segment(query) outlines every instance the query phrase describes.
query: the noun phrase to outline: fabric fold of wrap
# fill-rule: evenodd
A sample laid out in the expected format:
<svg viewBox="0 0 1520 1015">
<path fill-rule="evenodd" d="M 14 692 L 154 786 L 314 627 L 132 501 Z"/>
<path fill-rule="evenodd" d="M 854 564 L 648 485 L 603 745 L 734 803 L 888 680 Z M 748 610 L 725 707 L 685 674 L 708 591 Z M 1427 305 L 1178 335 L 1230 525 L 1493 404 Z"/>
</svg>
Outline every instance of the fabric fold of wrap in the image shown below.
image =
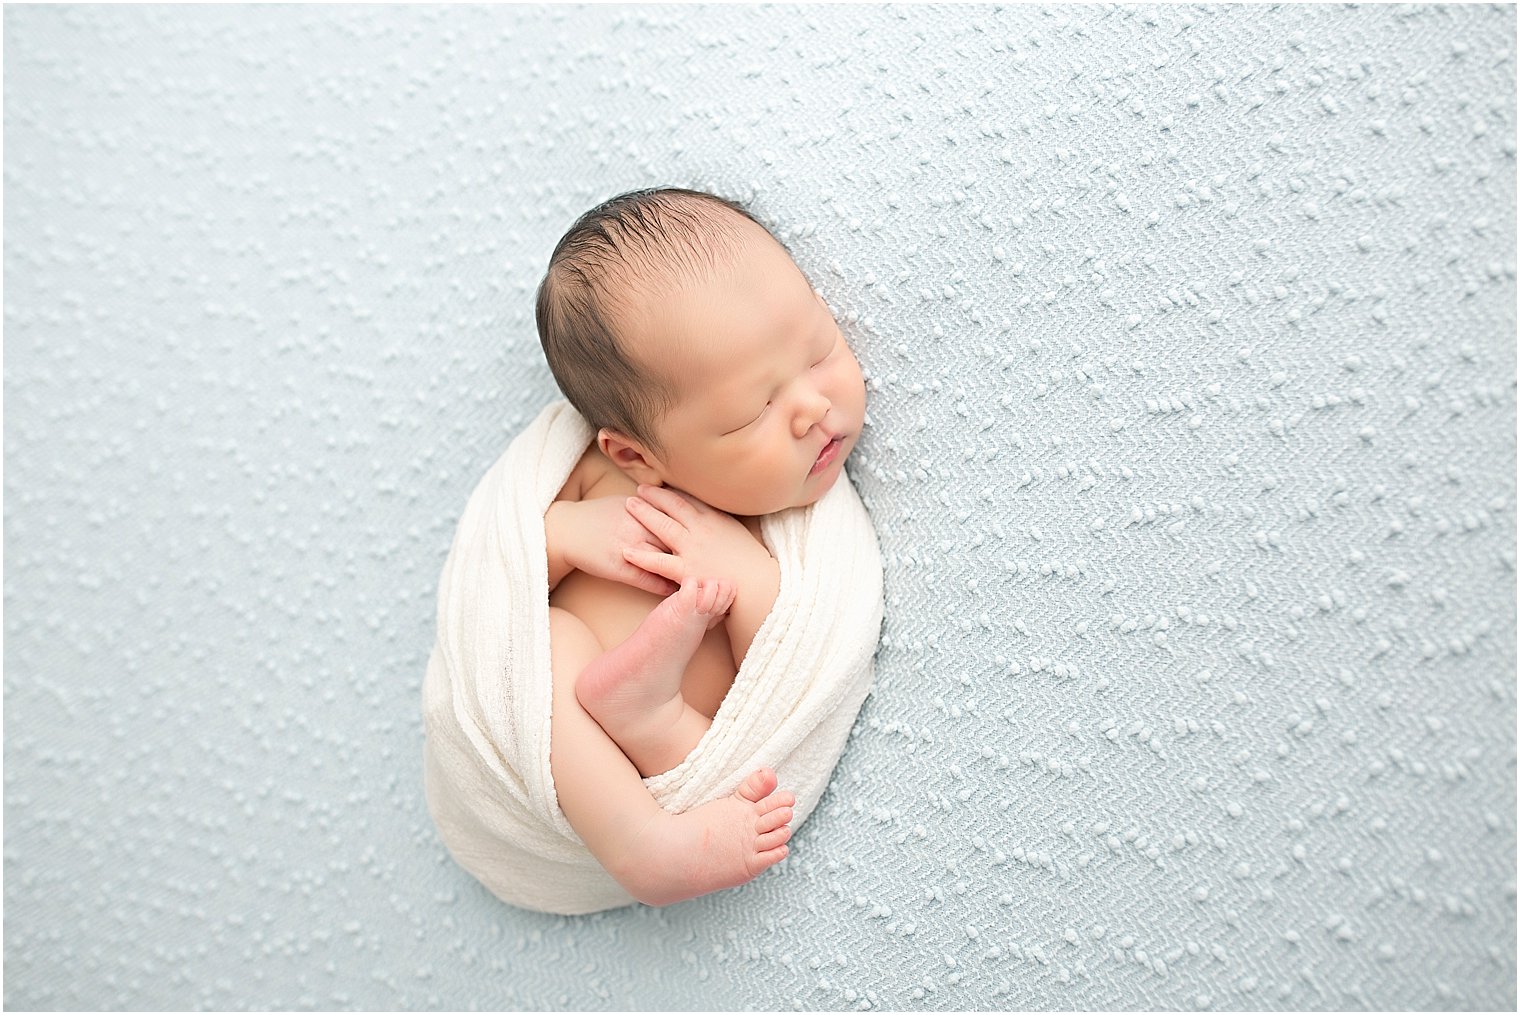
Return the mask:
<svg viewBox="0 0 1520 1015">
<path fill-rule="evenodd" d="M 595 435 L 587 421 L 563 398 L 547 406 L 486 473 L 467 502 L 440 577 L 436 641 L 428 662 L 423 688 L 425 790 L 430 813 L 452 857 L 502 901 L 529 909 L 572 916 L 617 907 L 636 901 L 595 861 L 558 806 L 549 761 L 552 689 L 544 515 Z M 817 806 L 874 677 L 873 661 L 883 616 L 882 566 L 870 517 L 844 473 L 817 503 L 762 517 L 761 537 L 780 565 L 780 589 L 706 735 L 679 766 L 643 781 L 663 808 L 677 814 L 731 793 L 754 768 L 770 765 L 797 799 L 792 826 L 798 829 Z"/>
</svg>

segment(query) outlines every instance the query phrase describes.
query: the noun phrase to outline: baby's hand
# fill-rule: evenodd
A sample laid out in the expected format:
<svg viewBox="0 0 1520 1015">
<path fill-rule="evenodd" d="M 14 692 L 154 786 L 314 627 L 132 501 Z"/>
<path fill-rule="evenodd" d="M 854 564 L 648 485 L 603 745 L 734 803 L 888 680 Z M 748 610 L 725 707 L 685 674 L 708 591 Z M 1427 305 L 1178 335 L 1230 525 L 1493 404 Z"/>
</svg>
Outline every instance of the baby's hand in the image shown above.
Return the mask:
<svg viewBox="0 0 1520 1015">
<path fill-rule="evenodd" d="M 624 555 L 627 550 L 656 553 L 670 549 L 627 511 L 623 496 L 607 496 L 574 503 L 577 536 L 575 553 L 569 562 L 579 570 L 662 596 L 668 596 L 679 590 L 680 584 L 650 572 Z"/>
<path fill-rule="evenodd" d="M 727 513 L 712 507 L 694 496 L 665 488 L 641 484 L 638 488 L 639 496 L 626 499 L 627 511 L 657 541 L 663 541 L 670 553 L 652 547 L 630 546 L 623 551 L 627 561 L 649 572 L 660 574 L 680 585 L 689 578 L 723 577 L 732 578 L 743 573 L 746 560 L 757 555 L 762 558 L 770 556 L 743 524 Z"/>
</svg>

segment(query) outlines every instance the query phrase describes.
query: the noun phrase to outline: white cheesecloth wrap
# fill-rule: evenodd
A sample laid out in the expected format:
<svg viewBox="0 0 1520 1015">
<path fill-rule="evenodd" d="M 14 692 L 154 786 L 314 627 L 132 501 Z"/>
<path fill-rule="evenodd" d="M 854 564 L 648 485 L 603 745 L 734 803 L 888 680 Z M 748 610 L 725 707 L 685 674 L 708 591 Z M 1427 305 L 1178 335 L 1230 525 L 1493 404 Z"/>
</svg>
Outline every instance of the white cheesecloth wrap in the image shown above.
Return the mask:
<svg viewBox="0 0 1520 1015">
<path fill-rule="evenodd" d="M 531 910 L 577 915 L 630 904 L 635 901 L 594 859 L 559 808 L 550 766 L 552 686 L 544 515 L 594 436 L 591 426 L 563 398 L 547 406 L 482 478 L 466 504 L 440 578 L 436 642 L 429 659 L 423 689 L 426 800 L 441 837 L 455 860 L 502 900 Z M 731 793 L 753 769 L 769 765 L 796 798 L 792 828 L 800 828 L 821 798 L 871 683 L 883 611 L 882 568 L 873 524 L 844 472 L 817 503 L 761 517 L 762 541 L 779 562 L 780 589 L 706 735 L 675 769 L 642 780 L 663 808 L 676 814 Z"/>
</svg>

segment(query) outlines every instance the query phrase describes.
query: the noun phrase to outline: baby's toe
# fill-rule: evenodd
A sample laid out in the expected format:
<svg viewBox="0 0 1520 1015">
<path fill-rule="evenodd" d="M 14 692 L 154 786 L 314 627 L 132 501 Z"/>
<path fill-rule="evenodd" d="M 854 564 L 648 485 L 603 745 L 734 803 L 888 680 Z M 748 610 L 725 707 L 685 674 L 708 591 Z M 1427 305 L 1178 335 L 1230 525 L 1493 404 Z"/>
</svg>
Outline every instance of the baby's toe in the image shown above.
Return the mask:
<svg viewBox="0 0 1520 1015">
<path fill-rule="evenodd" d="M 687 597 L 691 609 L 695 614 L 706 617 L 718 612 L 717 607 L 721 600 L 721 590 L 716 580 L 711 578 L 690 579 L 691 590 Z"/>
<path fill-rule="evenodd" d="M 760 835 L 757 839 L 756 844 L 757 851 L 763 853 L 782 845 L 790 839 L 792 832 L 791 826 L 782 826 L 782 827 Z"/>
<path fill-rule="evenodd" d="M 763 809 L 770 810 L 794 807 L 796 802 L 793 792 L 780 790 L 772 793 L 762 801 Z"/>
<path fill-rule="evenodd" d="M 770 849 L 754 854 L 753 859 L 750 866 L 753 874 L 757 876 L 765 870 L 784 860 L 789 855 L 789 847 L 783 844 Z"/>
<path fill-rule="evenodd" d="M 777 778 L 775 772 L 768 768 L 760 768 L 746 778 L 737 791 L 741 797 L 753 803 L 757 803 L 768 796 L 777 784 Z"/>
<path fill-rule="evenodd" d="M 771 831 L 780 826 L 789 823 L 794 815 L 791 807 L 781 807 L 758 816 L 756 831 L 762 833 Z"/>
</svg>

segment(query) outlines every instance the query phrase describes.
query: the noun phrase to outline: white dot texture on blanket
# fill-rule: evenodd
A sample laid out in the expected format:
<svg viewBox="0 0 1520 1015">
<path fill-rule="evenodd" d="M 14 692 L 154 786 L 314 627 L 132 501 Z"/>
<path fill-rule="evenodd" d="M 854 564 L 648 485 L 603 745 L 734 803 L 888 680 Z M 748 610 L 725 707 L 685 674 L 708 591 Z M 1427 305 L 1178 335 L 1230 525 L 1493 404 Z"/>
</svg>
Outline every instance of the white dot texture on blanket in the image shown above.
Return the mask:
<svg viewBox="0 0 1520 1015">
<path fill-rule="evenodd" d="M 5 27 L 5 1007 L 18 1009 L 1513 1010 L 1515 994 L 1515 9 L 1513 5 L 6 6 Z M 829 787 L 781 865 L 745 887 L 672 907 L 568 918 L 512 911 L 451 862 L 423 802 L 419 695 L 448 541 L 476 479 L 556 392 L 534 334 L 532 296 L 554 243 L 578 214 L 617 192 L 666 183 L 744 200 L 826 298 L 868 378 L 868 423 L 846 468 L 878 530 L 887 603 L 874 681 Z"/>
</svg>

